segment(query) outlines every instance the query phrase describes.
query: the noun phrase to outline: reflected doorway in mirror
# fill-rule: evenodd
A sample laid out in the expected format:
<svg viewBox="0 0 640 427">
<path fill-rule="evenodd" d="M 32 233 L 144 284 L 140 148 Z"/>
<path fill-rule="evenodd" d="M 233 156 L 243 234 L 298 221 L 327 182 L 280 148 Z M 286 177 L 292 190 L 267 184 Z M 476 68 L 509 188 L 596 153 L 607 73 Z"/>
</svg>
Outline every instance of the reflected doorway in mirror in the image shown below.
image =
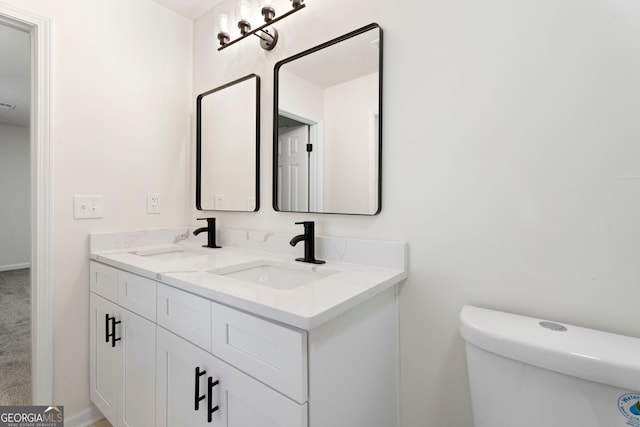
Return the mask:
<svg viewBox="0 0 640 427">
<path fill-rule="evenodd" d="M 278 121 L 278 138 L 277 147 L 278 157 L 277 161 L 279 169 L 277 175 L 280 179 L 277 183 L 278 204 L 284 211 L 311 212 L 318 212 L 323 210 L 324 157 L 323 135 L 323 124 L 321 120 L 300 116 L 280 110 Z"/>
</svg>

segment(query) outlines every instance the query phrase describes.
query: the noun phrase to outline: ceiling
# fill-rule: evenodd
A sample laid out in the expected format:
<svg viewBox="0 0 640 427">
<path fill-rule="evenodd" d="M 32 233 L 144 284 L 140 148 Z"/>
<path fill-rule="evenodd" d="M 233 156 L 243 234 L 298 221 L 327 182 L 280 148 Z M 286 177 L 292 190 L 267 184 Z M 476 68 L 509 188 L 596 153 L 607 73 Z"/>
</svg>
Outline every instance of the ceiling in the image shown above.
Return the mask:
<svg viewBox="0 0 640 427">
<path fill-rule="evenodd" d="M 29 126 L 30 106 L 30 35 L 26 32 L 4 24 L 0 24 L 0 69 L 0 104 L 8 104 L 15 106 L 11 109 L 4 108 L 0 105 L 0 124 L 6 124 L 20 126 Z"/>
<path fill-rule="evenodd" d="M 323 49 L 284 64 L 282 68 L 312 83 L 319 88 L 324 89 L 379 71 L 380 50 L 379 41 L 380 34 L 378 29 L 373 29 L 330 46 L 330 49 Z"/>
<path fill-rule="evenodd" d="M 204 14 L 223 1 L 224 0 L 152 0 L 166 7 L 181 15 L 193 20 Z"/>
</svg>

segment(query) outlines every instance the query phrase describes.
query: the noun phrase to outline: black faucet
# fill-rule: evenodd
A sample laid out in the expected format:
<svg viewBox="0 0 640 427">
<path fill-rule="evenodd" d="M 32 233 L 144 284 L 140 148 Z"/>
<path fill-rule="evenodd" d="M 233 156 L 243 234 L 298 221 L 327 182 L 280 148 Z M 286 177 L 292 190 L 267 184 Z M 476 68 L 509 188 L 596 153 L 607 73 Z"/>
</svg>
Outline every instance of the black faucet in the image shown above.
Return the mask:
<svg viewBox="0 0 640 427">
<path fill-rule="evenodd" d="M 290 246 L 294 246 L 301 241 L 305 241 L 304 258 L 296 258 L 296 262 L 297 261 L 315 264 L 323 264 L 326 262 L 323 260 L 319 260 L 315 259 L 315 230 L 314 232 L 315 224 L 313 221 L 305 221 L 301 222 L 295 222 L 296 225 L 304 224 L 304 234 L 298 235 L 292 238 L 290 242 Z"/>
<path fill-rule="evenodd" d="M 212 217 L 213 218 L 198 218 L 198 220 L 207 220 L 207 226 L 199 228 L 193 231 L 193 234 L 196 235 L 200 234 L 202 232 L 207 232 L 208 236 L 207 245 L 203 245 L 203 247 L 214 248 L 221 248 L 221 246 L 216 245 L 216 219 Z"/>
</svg>

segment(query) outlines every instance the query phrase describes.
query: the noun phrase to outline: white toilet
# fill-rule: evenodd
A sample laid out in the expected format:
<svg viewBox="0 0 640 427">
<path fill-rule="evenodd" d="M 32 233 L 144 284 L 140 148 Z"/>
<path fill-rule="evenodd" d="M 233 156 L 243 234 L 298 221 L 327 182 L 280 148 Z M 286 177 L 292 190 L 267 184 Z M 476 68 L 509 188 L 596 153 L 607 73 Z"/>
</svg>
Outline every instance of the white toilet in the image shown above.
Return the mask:
<svg viewBox="0 0 640 427">
<path fill-rule="evenodd" d="M 465 306 L 460 313 L 460 331 L 466 342 L 470 389 L 475 427 L 640 427 L 640 339 L 516 315 L 469 306 Z"/>
</svg>

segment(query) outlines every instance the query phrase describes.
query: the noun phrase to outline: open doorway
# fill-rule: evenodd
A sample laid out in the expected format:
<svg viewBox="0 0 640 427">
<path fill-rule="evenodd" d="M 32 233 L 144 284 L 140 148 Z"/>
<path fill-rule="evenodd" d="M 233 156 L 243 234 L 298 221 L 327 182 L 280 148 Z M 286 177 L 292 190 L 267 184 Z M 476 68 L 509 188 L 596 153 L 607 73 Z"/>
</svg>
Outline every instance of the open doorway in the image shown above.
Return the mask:
<svg viewBox="0 0 640 427">
<path fill-rule="evenodd" d="M 50 19 L 0 1 L 0 24 L 27 33 L 29 37 L 30 72 L 28 77 L 30 94 L 29 123 L 29 188 L 27 192 L 29 200 L 29 231 L 21 238 L 29 242 L 30 261 L 29 270 L 31 317 L 31 404 L 48 405 L 53 401 L 53 302 L 52 294 L 53 272 L 53 227 L 52 208 L 53 204 L 51 126 L 51 37 L 51 24 Z"/>
<path fill-rule="evenodd" d="M 280 210 L 302 212 L 319 212 L 323 210 L 324 166 L 324 157 L 323 122 L 280 110 L 278 117 L 278 154 L 277 165 L 278 169 L 277 193 L 278 197 L 277 205 Z"/>
<path fill-rule="evenodd" d="M 22 29 L 0 23 L 0 57 L 4 59 L 0 64 L 0 198 L 3 202 L 0 211 L 0 347 L 0 405 L 28 405 L 32 403 L 31 342 L 31 231 L 30 190 L 31 168 L 30 164 L 31 52 L 30 34 Z"/>
</svg>

